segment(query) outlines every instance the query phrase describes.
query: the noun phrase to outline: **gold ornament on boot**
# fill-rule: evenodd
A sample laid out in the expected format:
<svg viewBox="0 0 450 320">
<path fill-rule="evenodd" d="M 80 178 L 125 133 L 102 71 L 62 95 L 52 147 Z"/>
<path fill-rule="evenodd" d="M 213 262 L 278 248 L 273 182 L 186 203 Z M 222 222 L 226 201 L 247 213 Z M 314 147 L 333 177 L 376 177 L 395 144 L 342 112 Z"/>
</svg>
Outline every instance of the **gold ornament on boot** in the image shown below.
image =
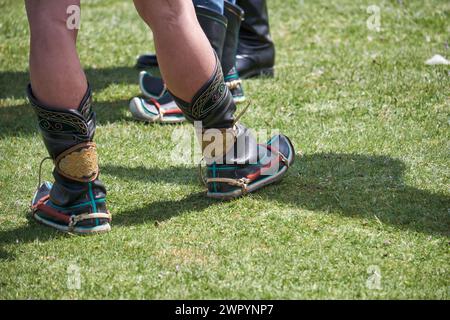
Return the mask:
<svg viewBox="0 0 450 320">
<path fill-rule="evenodd" d="M 89 182 L 94 181 L 97 177 L 99 172 L 98 163 L 98 157 L 96 149 L 96 144 L 92 142 L 87 142 L 76 145 L 60 154 L 55 161 L 56 170 L 63 176 L 69 179 L 81 182 Z"/>
</svg>

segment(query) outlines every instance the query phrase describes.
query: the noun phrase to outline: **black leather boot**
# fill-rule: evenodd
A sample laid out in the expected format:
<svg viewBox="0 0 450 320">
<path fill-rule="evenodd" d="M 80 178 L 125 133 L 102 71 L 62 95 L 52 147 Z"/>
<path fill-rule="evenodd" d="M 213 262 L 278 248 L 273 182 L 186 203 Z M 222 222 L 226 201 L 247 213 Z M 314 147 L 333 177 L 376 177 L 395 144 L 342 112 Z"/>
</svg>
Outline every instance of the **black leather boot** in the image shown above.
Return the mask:
<svg viewBox="0 0 450 320">
<path fill-rule="evenodd" d="M 226 34 L 221 62 L 222 68 L 226 83 L 231 92 L 236 103 L 245 102 L 245 97 L 241 80 L 236 68 L 236 58 L 239 35 L 239 31 L 241 23 L 244 17 L 244 11 L 238 6 L 225 1 L 224 4 L 224 14 L 228 21 Z"/>
<path fill-rule="evenodd" d="M 238 0 L 237 3 L 245 12 L 245 18 L 241 25 L 239 35 L 239 43 L 237 55 L 237 70 L 242 79 L 258 76 L 274 76 L 275 52 L 274 44 L 270 35 L 269 20 L 266 0 Z"/>
<path fill-rule="evenodd" d="M 226 17 L 212 10 L 202 6 L 195 6 L 195 9 L 198 21 L 201 27 L 208 39 L 212 47 L 221 61 L 223 51 L 227 28 L 227 24 L 228 22 Z"/>
<path fill-rule="evenodd" d="M 95 121 L 96 117 L 91 107 L 91 91 L 89 87 L 77 110 L 58 109 L 45 106 L 38 102 L 32 92 L 30 84 L 27 91 L 29 100 L 35 111 L 44 143 L 55 166 L 53 173 L 55 183 L 45 182 L 40 185 L 34 196 L 32 203 L 32 215 L 39 222 L 57 229 L 61 231 L 82 234 L 105 232 L 110 230 L 110 215 L 106 207 L 106 190 L 99 178 L 98 160 L 95 143 L 93 141 L 96 125 Z"/>
<path fill-rule="evenodd" d="M 288 138 L 281 134 L 273 136 L 267 144 L 257 144 L 255 137 L 244 125 L 237 123 L 234 115 L 236 108 L 233 98 L 228 88 L 225 84 L 219 61 L 216 59 L 216 67 L 212 76 L 198 92 L 189 103 L 172 95 L 188 121 L 194 122 L 202 149 L 202 153 L 207 166 L 206 183 L 208 190 L 207 196 L 220 199 L 231 199 L 256 190 L 271 183 L 281 180 L 294 160 L 294 148 Z"/>
</svg>

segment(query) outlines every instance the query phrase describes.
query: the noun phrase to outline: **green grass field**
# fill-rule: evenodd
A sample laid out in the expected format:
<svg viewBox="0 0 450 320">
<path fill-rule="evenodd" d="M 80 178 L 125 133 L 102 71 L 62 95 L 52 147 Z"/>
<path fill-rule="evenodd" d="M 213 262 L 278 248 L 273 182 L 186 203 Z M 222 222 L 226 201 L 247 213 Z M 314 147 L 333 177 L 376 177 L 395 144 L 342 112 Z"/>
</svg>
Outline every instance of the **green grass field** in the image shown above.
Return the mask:
<svg viewBox="0 0 450 320">
<path fill-rule="evenodd" d="M 189 125 L 150 125 L 134 121 L 128 111 L 128 99 L 140 93 L 137 83 L 138 71 L 133 68 L 136 55 L 153 50 L 152 37 L 138 17 L 130 0 L 84 0 L 82 22 L 78 45 L 80 56 L 94 90 L 99 125 L 97 135 L 103 180 L 108 187 L 109 208 L 113 215 L 113 231 L 107 234 L 89 237 L 64 235 L 34 222 L 29 217 L 29 204 L 37 183 L 39 162 L 46 155 L 31 108 L 26 104 L 25 87 L 28 81 L 28 30 L 23 1 L 0 0 L 0 299 L 136 298 L 140 299 L 259 298 L 311 299 L 324 298 L 402 299 L 406 298 L 449 299 L 450 291 L 450 231 L 449 152 L 450 66 L 428 66 L 423 62 L 437 53 L 449 58 L 450 2 L 443 0 L 416 1 L 292 0 L 269 0 L 273 36 L 277 49 L 277 66 L 275 79 L 248 80 L 244 83 L 247 96 L 253 101 L 242 122 L 256 129 L 278 129 L 290 137 L 299 151 L 296 162 L 283 182 L 246 197 L 228 202 L 207 200 L 198 181 L 196 165 L 173 165 L 170 154 L 177 142 L 171 139 L 172 131 Z M 369 30 L 367 6 L 377 4 L 381 11 L 381 31 Z M 80 274 L 80 287 L 71 285 L 73 270 Z M 51 163 L 44 165 L 45 178 L 51 179 Z"/>
</svg>

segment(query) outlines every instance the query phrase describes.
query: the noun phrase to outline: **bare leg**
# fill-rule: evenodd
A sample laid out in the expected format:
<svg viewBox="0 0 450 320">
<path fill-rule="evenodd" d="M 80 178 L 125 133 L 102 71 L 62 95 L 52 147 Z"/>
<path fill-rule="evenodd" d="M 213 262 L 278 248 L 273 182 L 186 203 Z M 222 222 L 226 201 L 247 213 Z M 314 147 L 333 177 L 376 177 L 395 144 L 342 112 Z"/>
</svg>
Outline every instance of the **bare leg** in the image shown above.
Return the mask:
<svg viewBox="0 0 450 320">
<path fill-rule="evenodd" d="M 209 41 L 203 32 L 196 18 L 195 12 L 192 1 L 180 0 L 171 1 L 163 0 L 134 0 L 134 3 L 140 15 L 153 31 L 156 50 L 158 57 L 159 66 L 164 79 L 170 91 L 183 100 L 189 102 L 202 85 L 210 78 L 215 66 L 215 57 Z"/>
<path fill-rule="evenodd" d="M 76 50 L 77 31 L 68 28 L 66 21 L 69 17 L 67 10 L 70 5 L 79 5 L 79 0 L 26 0 L 26 7 L 31 31 L 30 50 L 30 71 L 31 83 L 28 87 L 29 100 L 36 114 L 44 143 L 55 165 L 53 183 L 45 182 L 38 189 L 32 201 L 33 217 L 41 223 L 64 232 L 84 234 L 89 233 L 106 232 L 110 230 L 110 215 L 106 208 L 106 189 L 98 177 L 99 173 L 96 146 L 93 142 L 95 131 L 95 115 L 91 107 L 91 91 L 81 67 Z"/>
<path fill-rule="evenodd" d="M 80 0 L 25 0 L 30 29 L 30 77 L 34 95 L 40 102 L 46 105 L 59 108 L 70 108 L 74 109 L 78 107 L 87 89 L 87 82 L 76 51 L 77 30 L 68 30 L 66 23 L 68 16 L 66 10 L 71 5 L 80 5 Z"/>
<path fill-rule="evenodd" d="M 245 126 L 237 123 L 234 114 L 236 110 L 232 95 L 225 83 L 220 63 L 198 22 L 191 1 L 185 0 L 134 0 L 135 5 L 141 16 L 153 31 L 160 70 L 171 94 L 189 122 L 202 122 L 202 130 L 197 130 L 204 159 L 208 168 L 206 178 L 208 189 L 207 196 L 222 199 L 230 199 L 261 188 L 268 184 L 281 180 L 294 158 L 294 149 L 288 138 L 282 135 L 274 135 L 266 145 L 258 145 L 255 138 Z"/>
</svg>

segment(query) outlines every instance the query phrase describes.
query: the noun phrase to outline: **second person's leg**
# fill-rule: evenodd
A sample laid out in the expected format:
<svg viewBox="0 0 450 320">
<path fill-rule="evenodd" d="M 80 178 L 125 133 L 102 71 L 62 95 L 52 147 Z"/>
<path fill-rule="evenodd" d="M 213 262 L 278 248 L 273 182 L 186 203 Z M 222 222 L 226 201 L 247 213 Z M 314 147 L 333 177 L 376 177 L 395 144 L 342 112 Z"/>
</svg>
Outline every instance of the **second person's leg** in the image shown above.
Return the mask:
<svg viewBox="0 0 450 320">
<path fill-rule="evenodd" d="M 255 190 L 281 179 L 294 159 L 294 149 L 288 138 L 282 135 L 276 135 L 265 145 L 258 145 L 249 130 L 241 124 L 236 124 L 234 115 L 236 108 L 231 94 L 224 81 L 220 63 L 201 29 L 195 16 L 194 8 L 191 2 L 182 0 L 168 2 L 161 0 L 134 0 L 138 12 L 153 31 L 160 68 L 169 90 L 189 121 L 201 122 L 203 130 L 201 138 L 202 151 L 208 168 L 207 178 L 208 196 L 223 199 L 233 198 Z"/>
<path fill-rule="evenodd" d="M 273 76 L 274 72 L 275 56 L 275 49 L 273 41 L 270 34 L 269 19 L 267 4 L 267 0 L 238 0 L 237 3 L 245 12 L 245 18 L 241 26 L 239 36 L 239 43 L 237 61 L 237 69 L 240 75 L 244 79 L 259 76 Z"/>
<path fill-rule="evenodd" d="M 231 92 L 236 103 L 240 103 L 245 101 L 245 97 L 241 81 L 235 67 L 238 41 L 239 29 L 244 14 L 242 10 L 237 6 L 228 1 L 218 0 L 194 0 L 195 10 L 197 18 L 202 29 L 221 62 L 222 69 L 225 77 L 225 81 Z M 148 71 L 142 71 L 139 76 L 139 86 L 145 98 L 137 97 L 133 98 L 130 102 L 130 110 L 133 116 L 137 119 L 149 122 L 165 122 L 173 123 L 180 122 L 185 120 L 170 95 L 166 94 L 163 79 L 153 76 Z M 141 55 L 138 60 L 138 64 L 145 64 L 143 60 L 156 60 L 156 58 L 148 58 L 152 55 Z"/>
</svg>

